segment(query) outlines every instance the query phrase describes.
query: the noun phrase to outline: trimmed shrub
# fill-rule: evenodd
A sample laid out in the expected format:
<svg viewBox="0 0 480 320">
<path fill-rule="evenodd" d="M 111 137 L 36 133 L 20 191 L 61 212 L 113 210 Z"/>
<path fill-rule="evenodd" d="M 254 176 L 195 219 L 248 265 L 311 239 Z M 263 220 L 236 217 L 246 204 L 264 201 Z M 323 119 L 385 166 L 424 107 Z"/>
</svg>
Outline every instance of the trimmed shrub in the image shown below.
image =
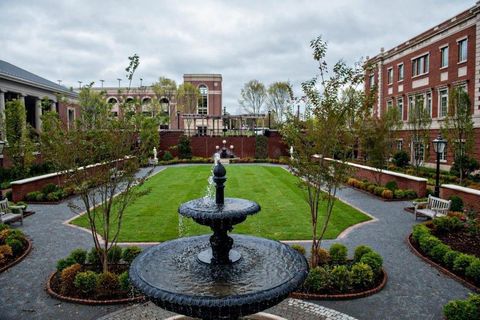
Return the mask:
<svg viewBox="0 0 480 320">
<path fill-rule="evenodd" d="M 381 196 L 383 192 L 385 189 L 385 188 L 380 186 L 376 186 L 374 189 L 374 191 L 375 195 L 380 196 Z"/>
<path fill-rule="evenodd" d="M 74 264 L 64 269 L 61 273 L 61 291 L 63 294 L 67 294 L 73 291 L 75 287 L 74 285 L 74 281 L 77 274 L 81 269 L 81 265 L 77 263 Z"/>
<path fill-rule="evenodd" d="M 101 266 L 102 265 L 101 258 L 101 251 L 96 249 L 94 246 L 88 253 L 87 256 L 87 262 L 97 268 Z"/>
<path fill-rule="evenodd" d="M 450 210 L 459 212 L 463 211 L 464 207 L 464 205 L 463 201 L 459 196 L 453 195 L 448 199 L 452 201 L 451 202 Z"/>
<path fill-rule="evenodd" d="M 373 251 L 368 253 L 364 254 L 360 260 L 361 263 L 364 263 L 370 266 L 375 275 L 378 275 L 382 269 L 383 261 L 382 257 L 376 252 Z"/>
<path fill-rule="evenodd" d="M 378 187 L 374 184 L 372 184 L 367 187 L 367 191 L 371 193 L 374 193 L 375 188 Z"/>
<path fill-rule="evenodd" d="M 290 246 L 290 247 L 298 252 L 303 255 L 305 255 L 306 251 L 304 247 L 298 244 L 293 244 L 291 245 Z"/>
<path fill-rule="evenodd" d="M 392 160 L 393 164 L 398 167 L 403 168 L 407 166 L 409 162 L 409 156 L 407 152 L 402 150 L 400 150 L 393 155 Z"/>
<path fill-rule="evenodd" d="M 125 248 L 123 251 L 122 258 L 126 263 L 131 264 L 132 260 L 133 261 L 137 255 L 141 253 L 142 249 L 140 247 L 136 246 L 132 246 Z"/>
<path fill-rule="evenodd" d="M 11 247 L 8 245 L 0 245 L 0 255 L 4 256 L 13 256 L 13 252 Z"/>
<path fill-rule="evenodd" d="M 453 300 L 446 304 L 443 309 L 444 316 L 449 320 L 478 320 L 478 311 L 474 304 L 468 301 L 460 300 Z"/>
<path fill-rule="evenodd" d="M 354 286 L 360 288 L 366 288 L 370 286 L 373 282 L 374 278 L 374 274 L 370 266 L 364 263 L 357 263 L 352 266 L 351 271 L 351 281 Z"/>
<path fill-rule="evenodd" d="M 92 271 L 87 271 L 85 272 L 79 272 L 75 277 L 74 282 L 74 286 L 78 289 L 85 294 L 87 294 L 91 293 L 96 289 L 97 285 L 98 274 Z"/>
<path fill-rule="evenodd" d="M 255 158 L 258 159 L 264 159 L 268 158 L 268 139 L 266 136 L 260 135 L 256 135 L 255 140 Z"/>
<path fill-rule="evenodd" d="M 408 189 L 406 190 L 404 190 L 405 197 L 411 199 L 417 198 L 417 194 L 414 190 Z"/>
<path fill-rule="evenodd" d="M 19 239 L 13 238 L 12 239 L 9 235 L 5 241 L 5 244 L 11 247 L 13 254 L 16 256 L 22 253 L 22 252 L 24 248 L 24 244 Z"/>
<path fill-rule="evenodd" d="M 57 263 L 56 268 L 58 272 L 62 272 L 64 269 L 69 267 L 72 265 L 78 263 L 70 256 L 66 257 L 68 258 L 58 260 Z"/>
<path fill-rule="evenodd" d="M 58 186 L 52 183 L 50 183 L 46 185 L 41 189 L 41 191 L 43 194 L 47 194 L 52 193 L 58 190 L 59 188 Z"/>
<path fill-rule="evenodd" d="M 383 190 L 383 191 L 381 195 L 382 198 L 389 199 L 393 199 L 394 195 L 393 191 L 389 190 Z"/>
<path fill-rule="evenodd" d="M 9 229 L 11 228 L 7 225 L 2 223 L 0 223 L 0 232 L 7 229 Z"/>
<path fill-rule="evenodd" d="M 413 227 L 412 238 L 414 241 L 418 243 L 421 237 L 425 236 L 426 235 L 430 235 L 430 229 L 423 224 L 418 224 Z"/>
<path fill-rule="evenodd" d="M 345 291 L 346 290 L 351 286 L 352 280 L 347 266 L 343 265 L 338 265 L 334 267 L 330 273 L 332 284 L 332 286 L 341 292 Z"/>
<path fill-rule="evenodd" d="M 388 189 L 393 192 L 398 189 L 398 187 L 397 182 L 392 180 L 392 181 L 387 182 L 385 186 Z"/>
<path fill-rule="evenodd" d="M 451 250 L 449 246 L 442 243 L 441 243 L 432 248 L 430 252 L 430 257 L 431 255 L 432 259 L 438 262 L 442 263 L 445 255 L 447 252 Z"/>
<path fill-rule="evenodd" d="M 471 255 L 460 253 L 454 261 L 453 268 L 454 271 L 459 273 L 463 275 L 463 273 L 464 275 L 466 270 L 475 259 L 475 257 Z"/>
<path fill-rule="evenodd" d="M 109 272 L 100 273 L 97 279 L 97 290 L 100 296 L 105 296 L 110 294 L 119 288 L 119 280 L 117 275 L 113 273 Z"/>
<path fill-rule="evenodd" d="M 191 159 L 192 157 L 192 151 L 189 137 L 185 135 L 182 135 L 179 140 L 178 147 L 178 155 L 180 159 Z"/>
<path fill-rule="evenodd" d="M 347 260 L 347 257 L 348 251 L 347 247 L 342 244 L 338 243 L 334 243 L 336 244 L 332 244 L 329 250 L 331 261 L 332 264 L 337 265 L 345 264 Z"/>
<path fill-rule="evenodd" d="M 330 274 L 325 268 L 321 267 L 317 267 L 310 270 L 306 279 L 304 283 L 304 286 L 307 291 L 318 292 L 328 288 L 331 285 Z"/>
<path fill-rule="evenodd" d="M 37 194 L 34 200 L 34 201 L 41 202 L 45 200 L 45 194 L 44 194 L 40 192 L 40 193 Z"/>
<path fill-rule="evenodd" d="M 25 199 L 25 200 L 30 201 L 37 201 L 37 199 L 39 196 L 43 197 L 43 193 L 39 191 L 33 191 L 35 192 L 30 192 L 26 194 Z"/>
<path fill-rule="evenodd" d="M 430 255 L 430 251 L 436 246 L 439 244 L 443 244 L 442 243 L 437 237 L 431 235 L 429 236 L 424 236 L 419 239 L 419 245 L 422 251 L 428 255 Z"/>
<path fill-rule="evenodd" d="M 373 251 L 371 248 L 365 245 L 360 245 L 355 249 L 354 256 L 354 260 L 355 262 L 359 262 L 362 256 L 368 253 Z"/>
<path fill-rule="evenodd" d="M 398 189 L 394 191 L 394 198 L 398 199 L 402 199 L 405 198 L 405 192 L 403 190 L 399 189 Z"/>
<path fill-rule="evenodd" d="M 466 269 L 465 271 L 465 275 L 473 280 L 477 285 L 480 284 L 480 260 L 479 258 L 475 258 Z"/>
<path fill-rule="evenodd" d="M 477 309 L 477 311 L 479 314 L 479 319 L 480 317 L 480 294 L 470 294 L 466 301 L 468 301 L 474 305 Z"/>
<path fill-rule="evenodd" d="M 125 271 L 118 276 L 119 285 L 121 290 L 127 291 L 130 290 L 130 283 L 128 271 Z"/>
<path fill-rule="evenodd" d="M 444 265 L 451 269 L 453 268 L 454 262 L 456 259 L 460 254 L 460 252 L 454 250 L 450 250 L 445 253 L 443 260 Z"/>
<path fill-rule="evenodd" d="M 86 250 L 79 248 L 72 251 L 71 252 L 69 256 L 77 263 L 81 265 L 84 265 L 86 260 L 87 252 Z"/>
<path fill-rule="evenodd" d="M 174 159 L 173 155 L 168 151 L 165 151 L 162 158 L 163 161 L 169 161 Z"/>
<path fill-rule="evenodd" d="M 321 265 L 325 265 L 330 263 L 331 259 L 329 251 L 323 248 L 319 248 L 317 251 L 318 260 L 318 264 Z"/>
<path fill-rule="evenodd" d="M 4 243 L 7 238 L 10 234 L 11 233 L 11 229 L 7 229 L 9 228 L 5 229 L 1 231 L 0 232 L 0 243 Z"/>
<path fill-rule="evenodd" d="M 119 246 L 115 245 L 113 246 L 112 246 L 108 252 L 107 257 L 108 263 L 111 264 L 115 264 L 119 263 L 122 257 L 122 248 Z"/>
</svg>

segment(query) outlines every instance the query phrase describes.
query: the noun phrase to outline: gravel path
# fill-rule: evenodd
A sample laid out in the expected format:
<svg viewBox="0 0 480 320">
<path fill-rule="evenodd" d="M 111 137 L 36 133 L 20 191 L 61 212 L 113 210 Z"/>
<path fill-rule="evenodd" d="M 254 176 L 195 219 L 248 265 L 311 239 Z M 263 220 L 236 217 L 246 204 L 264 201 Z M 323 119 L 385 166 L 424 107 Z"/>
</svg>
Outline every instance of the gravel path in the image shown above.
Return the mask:
<svg viewBox="0 0 480 320">
<path fill-rule="evenodd" d="M 384 264 L 389 277 L 387 285 L 380 293 L 366 298 L 344 301 L 319 301 L 313 303 L 340 311 L 358 319 L 442 319 L 441 307 L 451 299 L 465 298 L 470 291 L 455 281 L 441 274 L 412 254 L 405 243 L 405 239 L 416 222 L 411 214 L 406 213 L 402 208 L 409 204 L 405 202 L 384 202 L 361 192 L 346 187 L 338 193 L 341 199 L 370 214 L 379 220 L 356 228 L 337 241 L 325 241 L 325 247 L 334 242 L 341 242 L 347 245 L 353 252 L 353 248 L 361 244 L 369 245 L 384 257 Z M 74 216 L 65 202 L 57 205 L 31 205 L 29 209 L 33 210 L 37 213 L 25 219 L 22 230 L 33 239 L 33 250 L 24 261 L 5 272 L 0 274 L 0 320 L 13 319 L 95 319 L 125 307 L 123 306 L 94 307 L 65 303 L 49 297 L 44 289 L 46 279 L 54 269 L 57 260 L 66 256 L 72 250 L 79 247 L 90 248 L 92 244 L 91 235 L 83 231 L 72 228 L 61 223 Z M 163 167 L 158 167 L 154 170 L 159 171 Z"/>
</svg>

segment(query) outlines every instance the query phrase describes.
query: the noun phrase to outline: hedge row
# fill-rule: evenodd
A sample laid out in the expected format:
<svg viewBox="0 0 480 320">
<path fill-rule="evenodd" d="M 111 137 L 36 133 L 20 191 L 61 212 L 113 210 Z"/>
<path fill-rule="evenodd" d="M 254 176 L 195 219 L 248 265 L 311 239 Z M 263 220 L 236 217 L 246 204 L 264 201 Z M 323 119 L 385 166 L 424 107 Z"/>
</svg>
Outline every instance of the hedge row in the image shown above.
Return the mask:
<svg viewBox="0 0 480 320">
<path fill-rule="evenodd" d="M 413 199 L 417 198 L 417 194 L 414 190 L 408 189 L 401 189 L 397 188 L 396 182 L 392 181 L 388 183 L 384 186 L 380 186 L 367 180 L 360 181 L 360 180 L 354 178 L 350 178 L 346 181 L 348 185 L 364 190 L 385 199 Z"/>
</svg>

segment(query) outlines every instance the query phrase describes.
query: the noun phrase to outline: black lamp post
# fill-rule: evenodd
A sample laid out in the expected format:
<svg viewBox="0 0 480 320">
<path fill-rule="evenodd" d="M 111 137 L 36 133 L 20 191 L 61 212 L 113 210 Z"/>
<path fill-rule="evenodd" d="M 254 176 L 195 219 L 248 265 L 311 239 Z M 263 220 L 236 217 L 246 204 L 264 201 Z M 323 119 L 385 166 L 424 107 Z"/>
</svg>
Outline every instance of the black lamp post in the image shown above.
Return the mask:
<svg viewBox="0 0 480 320">
<path fill-rule="evenodd" d="M 447 141 L 442 138 L 441 134 L 439 134 L 437 138 L 433 140 L 433 146 L 435 151 L 437 155 L 436 162 L 436 180 L 435 189 L 434 193 L 435 197 L 439 197 L 440 191 L 439 179 L 440 171 L 440 156 L 444 151 L 446 147 L 447 143 Z"/>
<path fill-rule="evenodd" d="M 177 111 L 177 129 L 180 130 L 180 111 Z"/>
<path fill-rule="evenodd" d="M 270 130 L 271 126 L 271 112 L 269 109 L 268 114 L 268 127 Z"/>
</svg>

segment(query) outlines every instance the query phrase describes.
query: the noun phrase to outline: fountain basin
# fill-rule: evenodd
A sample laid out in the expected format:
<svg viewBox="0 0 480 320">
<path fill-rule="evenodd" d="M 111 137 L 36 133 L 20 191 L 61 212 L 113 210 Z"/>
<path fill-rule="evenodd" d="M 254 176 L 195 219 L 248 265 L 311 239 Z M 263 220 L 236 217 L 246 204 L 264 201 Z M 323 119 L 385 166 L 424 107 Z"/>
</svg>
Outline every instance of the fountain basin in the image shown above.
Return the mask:
<svg viewBox="0 0 480 320">
<path fill-rule="evenodd" d="M 197 258 L 198 253 L 209 248 L 209 236 L 201 236 L 176 239 L 147 249 L 136 258 L 132 264 L 129 273 L 132 284 L 144 293 L 149 299 L 162 308 L 185 315 L 205 319 L 234 319 L 261 311 L 277 304 L 303 283 L 308 273 L 308 265 L 305 257 L 286 245 L 276 241 L 244 235 L 231 235 L 234 241 L 233 249 L 242 255 L 242 259 L 235 263 L 226 265 L 209 265 L 199 262 Z"/>
<path fill-rule="evenodd" d="M 258 213 L 261 209 L 259 204 L 253 201 L 236 198 L 224 198 L 224 205 L 218 205 L 214 202 L 205 201 L 202 197 L 182 204 L 177 211 L 182 215 L 191 218 L 198 223 L 204 225 L 212 227 L 212 229 L 217 227 L 230 226 L 243 222 L 248 216 Z"/>
</svg>

